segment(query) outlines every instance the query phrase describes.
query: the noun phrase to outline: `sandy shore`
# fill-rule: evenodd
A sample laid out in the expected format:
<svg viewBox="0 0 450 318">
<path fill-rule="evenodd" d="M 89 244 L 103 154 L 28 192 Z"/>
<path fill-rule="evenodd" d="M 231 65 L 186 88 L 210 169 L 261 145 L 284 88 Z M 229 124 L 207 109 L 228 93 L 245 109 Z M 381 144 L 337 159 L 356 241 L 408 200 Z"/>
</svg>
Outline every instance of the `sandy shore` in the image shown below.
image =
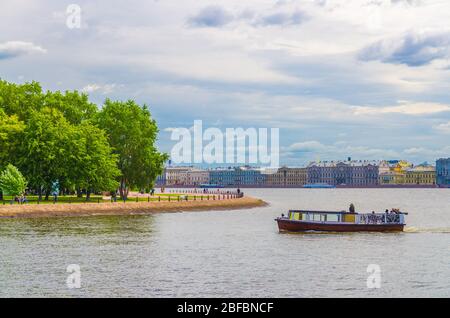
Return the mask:
<svg viewBox="0 0 450 318">
<path fill-rule="evenodd" d="M 59 217 L 82 216 L 105 215 L 131 215 L 161 213 L 169 213 L 191 211 L 232 210 L 264 206 L 268 204 L 262 200 L 250 197 L 245 197 L 241 198 L 220 200 L 205 200 L 174 202 L 130 202 L 124 203 L 120 202 L 112 203 L 85 203 L 71 204 L 11 205 L 0 205 L 0 218 L 37 217 Z"/>
</svg>

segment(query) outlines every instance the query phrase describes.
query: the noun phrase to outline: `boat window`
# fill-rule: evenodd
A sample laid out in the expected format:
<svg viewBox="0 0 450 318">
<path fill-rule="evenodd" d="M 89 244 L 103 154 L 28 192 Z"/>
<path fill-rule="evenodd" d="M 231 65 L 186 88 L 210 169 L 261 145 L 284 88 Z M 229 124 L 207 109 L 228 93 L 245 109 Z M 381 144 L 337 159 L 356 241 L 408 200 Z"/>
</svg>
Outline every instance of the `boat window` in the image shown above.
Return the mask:
<svg viewBox="0 0 450 318">
<path fill-rule="evenodd" d="M 313 213 L 312 216 L 312 220 L 315 221 L 321 221 L 321 215 L 316 213 Z"/>
<path fill-rule="evenodd" d="M 336 222 L 338 222 L 338 214 L 328 214 L 327 217 L 327 221 Z"/>
</svg>

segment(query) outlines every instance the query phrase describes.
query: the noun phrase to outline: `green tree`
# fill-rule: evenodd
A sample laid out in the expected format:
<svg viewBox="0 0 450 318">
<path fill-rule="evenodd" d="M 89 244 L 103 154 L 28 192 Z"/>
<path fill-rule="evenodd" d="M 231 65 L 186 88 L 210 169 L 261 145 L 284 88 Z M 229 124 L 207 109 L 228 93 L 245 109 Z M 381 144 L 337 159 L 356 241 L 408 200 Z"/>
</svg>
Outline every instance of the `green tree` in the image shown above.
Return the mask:
<svg viewBox="0 0 450 318">
<path fill-rule="evenodd" d="M 45 96 L 43 95 L 41 85 L 37 82 L 26 83 L 21 85 L 0 80 L 0 108 L 3 108 L 7 115 L 16 115 L 19 120 L 26 121 L 32 110 L 40 110 L 44 105 Z"/>
<path fill-rule="evenodd" d="M 55 109 L 44 108 L 40 111 L 31 111 L 26 127 L 23 134 L 23 140 L 21 144 L 18 162 L 19 166 L 29 181 L 31 186 L 38 191 L 40 199 L 44 190 L 47 200 L 50 193 L 53 181 L 59 180 L 62 185 L 67 181 L 67 173 L 70 168 L 66 166 L 67 159 L 74 151 L 70 148 L 71 140 L 70 136 L 73 128 L 67 121 L 59 111 Z"/>
<path fill-rule="evenodd" d="M 97 122 L 100 128 L 105 130 L 109 138 L 109 142 L 118 156 L 118 166 L 121 172 L 119 192 L 122 198 L 127 198 L 130 187 L 134 187 L 142 189 L 149 186 L 152 186 L 157 176 L 162 173 L 163 165 L 168 158 L 167 154 L 158 152 L 155 143 L 157 139 L 158 129 L 156 123 L 152 118 L 149 110 L 147 106 L 140 106 L 131 100 L 126 102 L 112 101 L 108 99 L 97 116 Z"/>
<path fill-rule="evenodd" d="M 88 100 L 88 95 L 80 93 L 76 91 L 66 91 L 64 94 L 59 91 L 43 93 L 41 85 L 37 82 L 21 84 L 9 83 L 10 82 L 0 80 L 0 108 L 3 108 L 6 114 L 11 115 L 16 115 L 19 119 L 24 121 L 28 118 L 32 111 L 39 111 L 46 107 L 58 110 L 63 114 L 67 121 L 74 124 L 79 124 L 84 120 L 92 118 L 96 114 L 98 110 L 97 106 Z"/>
<path fill-rule="evenodd" d="M 73 124 L 79 124 L 85 120 L 90 119 L 97 113 L 98 109 L 96 105 L 88 101 L 88 94 L 81 94 L 76 91 L 66 91 L 63 95 L 60 91 L 52 92 L 48 91 L 45 95 L 44 99 L 46 99 L 44 103 L 46 107 L 53 108 L 58 110 L 62 113 L 66 120 Z"/>
<path fill-rule="evenodd" d="M 0 107 L 0 171 L 4 169 L 9 162 L 16 162 L 18 158 L 17 157 L 18 154 L 17 151 L 22 140 L 22 136 L 25 125 L 24 123 L 18 120 L 17 115 L 10 116 L 6 115 Z M 3 198 L 3 194 L 0 188 L 0 200 L 4 199 Z"/>
<path fill-rule="evenodd" d="M 27 187 L 27 181 L 18 169 L 12 164 L 8 164 L 4 171 L 0 175 L 0 187 L 5 194 L 16 196 L 23 195 Z"/>
<path fill-rule="evenodd" d="M 77 189 L 86 189 L 87 196 L 86 199 L 89 200 L 91 192 L 106 190 L 109 191 L 115 191 L 119 185 L 116 179 L 121 174 L 117 166 L 118 155 L 112 153 L 112 149 L 109 144 L 105 132 L 99 128 L 87 122 L 85 122 L 75 128 L 71 137 L 71 149 L 74 149 L 69 155 L 66 166 L 69 167 L 69 179 L 73 182 Z"/>
</svg>

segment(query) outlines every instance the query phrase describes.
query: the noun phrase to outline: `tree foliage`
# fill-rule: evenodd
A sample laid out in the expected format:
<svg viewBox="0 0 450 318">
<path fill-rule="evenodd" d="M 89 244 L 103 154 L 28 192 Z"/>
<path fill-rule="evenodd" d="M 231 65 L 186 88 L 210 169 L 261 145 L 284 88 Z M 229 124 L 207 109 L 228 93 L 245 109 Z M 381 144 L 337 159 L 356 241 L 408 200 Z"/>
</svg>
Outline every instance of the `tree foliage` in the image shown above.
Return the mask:
<svg viewBox="0 0 450 318">
<path fill-rule="evenodd" d="M 40 194 L 45 193 L 48 197 L 53 183 L 58 181 L 61 189 L 68 191 L 80 191 L 84 189 L 86 193 L 115 190 L 120 184 L 121 194 L 126 196 L 130 187 L 142 188 L 151 186 L 156 178 L 162 171 L 162 166 L 168 155 L 159 153 L 155 146 L 158 130 L 156 124 L 146 106 L 141 107 L 133 101 L 122 102 L 106 100 L 102 110 L 90 102 L 87 95 L 74 91 L 59 92 L 43 91 L 41 85 L 36 82 L 17 84 L 0 80 L 0 170 L 10 163 L 15 165 L 22 171 L 29 182 L 30 189 Z"/>
<path fill-rule="evenodd" d="M 22 174 L 16 167 L 11 164 L 8 164 L 4 171 L 1 172 L 0 177 L 0 189 L 2 189 L 3 193 L 14 196 L 19 195 L 23 195 L 27 187 L 27 182 Z"/>
<path fill-rule="evenodd" d="M 139 106 L 133 101 L 122 102 L 107 100 L 97 116 L 97 122 L 99 126 L 106 131 L 109 137 L 109 141 L 118 157 L 118 166 L 121 172 L 120 183 L 120 193 L 122 197 L 127 197 L 130 187 L 136 187 L 141 189 L 152 185 L 157 176 L 162 173 L 162 169 L 164 162 L 168 159 L 168 155 L 158 152 L 155 146 L 158 130 L 156 123 L 152 118 L 147 106 Z"/>
<path fill-rule="evenodd" d="M 8 116 L 0 107 L 0 170 L 2 170 L 7 162 L 13 162 L 15 159 L 15 151 L 18 147 L 23 137 L 22 137 L 25 126 L 23 122 L 19 120 L 16 115 Z"/>
</svg>

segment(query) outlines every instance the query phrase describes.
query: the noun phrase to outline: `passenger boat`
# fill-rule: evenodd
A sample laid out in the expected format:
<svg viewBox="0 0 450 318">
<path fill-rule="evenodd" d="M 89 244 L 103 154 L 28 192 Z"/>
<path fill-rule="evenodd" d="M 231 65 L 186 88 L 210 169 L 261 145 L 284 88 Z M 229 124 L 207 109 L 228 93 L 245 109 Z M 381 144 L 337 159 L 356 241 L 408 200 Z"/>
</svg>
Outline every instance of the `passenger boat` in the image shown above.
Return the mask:
<svg viewBox="0 0 450 318">
<path fill-rule="evenodd" d="M 384 213 L 352 213 L 343 211 L 339 212 L 325 211 L 290 210 L 288 216 L 283 215 L 275 219 L 278 224 L 279 232 L 306 232 L 310 231 L 331 232 L 399 232 L 403 231 L 405 224 L 405 217 L 406 213 L 396 210 Z"/>
</svg>

